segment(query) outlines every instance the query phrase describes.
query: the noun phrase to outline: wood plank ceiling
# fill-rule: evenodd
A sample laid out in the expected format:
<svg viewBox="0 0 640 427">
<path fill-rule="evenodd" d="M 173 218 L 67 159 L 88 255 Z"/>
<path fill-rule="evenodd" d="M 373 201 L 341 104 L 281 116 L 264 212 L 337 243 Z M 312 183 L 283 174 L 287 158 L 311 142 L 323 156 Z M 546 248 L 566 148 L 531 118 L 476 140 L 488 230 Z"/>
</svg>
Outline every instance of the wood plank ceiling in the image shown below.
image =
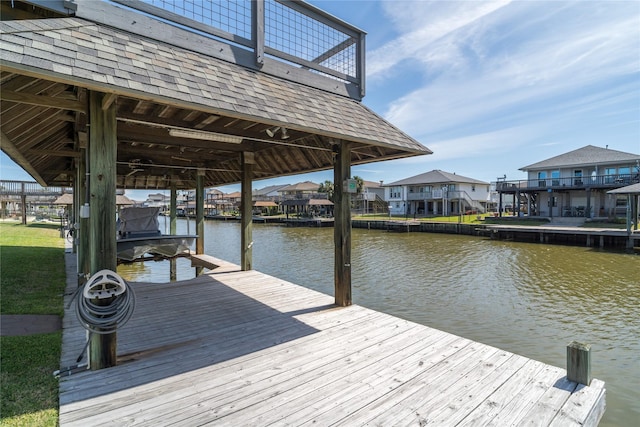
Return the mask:
<svg viewBox="0 0 640 427">
<path fill-rule="evenodd" d="M 273 126 L 257 122 L 227 117 L 124 96 L 116 96 L 113 101 L 117 107 L 117 187 L 131 189 L 165 189 L 173 183 L 180 189 L 194 188 L 198 169 L 204 170 L 206 186 L 212 186 L 239 182 L 241 177 L 240 153 L 246 151 L 255 153 L 254 178 L 260 179 L 326 169 L 333 166 L 333 144 L 339 142 L 320 135 L 288 129 L 288 139 L 283 139 L 280 131 L 271 139 L 265 131 Z M 75 163 L 86 146 L 88 128 L 86 110 L 87 91 L 79 87 L 4 71 L 0 74 L 1 94 L 2 140 L 3 150 L 20 163 L 30 165 L 38 180 L 47 185 L 72 185 L 75 178 Z M 190 129 L 244 137 L 240 144 L 218 142 L 171 136 L 170 129 Z M 379 157 L 394 157 L 393 148 L 357 144 L 352 151 L 352 164 L 364 163 Z M 402 150 L 398 150 L 397 157 L 404 157 Z"/>
</svg>

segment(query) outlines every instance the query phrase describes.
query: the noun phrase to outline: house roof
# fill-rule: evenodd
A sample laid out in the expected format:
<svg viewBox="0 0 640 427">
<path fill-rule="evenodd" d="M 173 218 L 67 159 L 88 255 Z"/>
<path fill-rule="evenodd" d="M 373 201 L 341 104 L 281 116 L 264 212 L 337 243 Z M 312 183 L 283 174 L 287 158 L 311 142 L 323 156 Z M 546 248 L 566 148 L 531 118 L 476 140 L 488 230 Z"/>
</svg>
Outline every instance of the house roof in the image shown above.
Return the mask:
<svg viewBox="0 0 640 427">
<path fill-rule="evenodd" d="M 640 160 L 640 155 L 590 145 L 535 163 L 519 169 L 525 171 L 541 169 L 594 165 L 616 164 L 625 162 L 634 163 Z"/>
<path fill-rule="evenodd" d="M 253 204 L 254 207 L 276 207 L 278 206 L 275 202 L 271 201 L 255 201 Z"/>
<path fill-rule="evenodd" d="M 259 189 L 253 190 L 253 195 L 256 196 L 264 196 L 269 194 L 270 193 L 277 192 L 283 188 L 286 187 L 290 186 L 290 184 L 286 184 L 282 185 L 273 185 L 265 187 L 261 189 Z"/>
<path fill-rule="evenodd" d="M 73 194 L 65 193 L 56 199 L 53 204 L 56 205 L 73 205 Z M 126 206 L 135 205 L 134 201 L 123 195 L 116 195 L 116 206 Z"/>
<path fill-rule="evenodd" d="M 442 183 L 456 183 L 489 184 L 486 182 L 482 181 L 460 175 L 439 170 L 432 170 L 432 171 L 387 184 L 384 184 L 383 187 L 388 187 L 392 186 L 405 185 L 433 184 Z"/>
<path fill-rule="evenodd" d="M 381 188 L 382 186 L 380 182 L 378 180 L 377 182 L 364 180 L 363 182 L 363 186 L 367 188 Z"/>
<path fill-rule="evenodd" d="M 306 181 L 295 184 L 286 186 L 277 191 L 281 192 L 302 191 L 308 191 L 317 192 L 321 185 L 310 181 Z"/>
<path fill-rule="evenodd" d="M 636 183 L 631 185 L 619 188 L 612 190 L 606 192 L 609 194 L 636 194 L 636 195 L 640 194 L 640 183 Z"/>
<path fill-rule="evenodd" d="M 214 57 L 79 18 L 1 21 L 2 49 L 0 54 L 2 105 L 2 150 L 43 185 L 69 185 L 75 178 L 75 162 L 87 137 L 87 100 L 91 91 L 108 94 L 103 101 L 103 108 L 115 104 L 117 121 L 117 187 L 122 188 L 194 188 L 198 170 L 205 172 L 205 187 L 241 182 L 241 153 L 250 152 L 255 154 L 254 180 L 333 168 L 333 145 L 351 141 L 351 164 L 358 164 L 432 153 L 428 149 L 355 100 L 251 70 Z M 202 141 L 168 134 L 175 128 L 221 133 L 242 137 L 242 143 Z M 290 139 L 267 138 L 265 130 L 275 125 L 286 126 Z"/>
</svg>

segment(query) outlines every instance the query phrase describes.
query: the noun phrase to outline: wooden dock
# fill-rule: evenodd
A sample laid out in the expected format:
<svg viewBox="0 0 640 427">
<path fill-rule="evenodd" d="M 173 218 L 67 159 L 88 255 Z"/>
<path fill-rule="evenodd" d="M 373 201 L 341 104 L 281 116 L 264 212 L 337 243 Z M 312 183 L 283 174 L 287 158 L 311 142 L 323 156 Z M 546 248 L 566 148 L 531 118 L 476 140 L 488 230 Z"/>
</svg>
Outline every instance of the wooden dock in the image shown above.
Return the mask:
<svg viewBox="0 0 640 427">
<path fill-rule="evenodd" d="M 208 257 L 204 261 L 223 266 L 220 272 L 214 271 L 192 280 L 165 284 L 133 283 L 138 302 L 133 317 L 118 333 L 118 367 L 75 373 L 60 379 L 60 426 L 120 425 L 202 425 L 249 426 L 282 425 L 350 426 L 365 425 L 395 426 L 408 425 L 597 425 L 605 409 L 605 384 L 595 378 L 588 388 L 567 380 L 565 370 L 431 328 L 355 305 L 340 309 L 332 303 L 334 298 L 255 271 L 242 272 L 228 263 Z M 64 317 L 62 366 L 73 365 L 85 342 L 85 332 L 78 325 L 71 308 Z M 72 291 L 76 278 L 67 282 Z"/>
<path fill-rule="evenodd" d="M 478 233 L 499 240 L 512 240 L 529 242 L 571 244 L 589 247 L 628 249 L 632 249 L 640 244 L 640 232 L 636 231 L 629 234 L 626 230 L 620 230 L 604 228 L 571 227 L 555 226 L 491 225 L 487 225 Z"/>
</svg>

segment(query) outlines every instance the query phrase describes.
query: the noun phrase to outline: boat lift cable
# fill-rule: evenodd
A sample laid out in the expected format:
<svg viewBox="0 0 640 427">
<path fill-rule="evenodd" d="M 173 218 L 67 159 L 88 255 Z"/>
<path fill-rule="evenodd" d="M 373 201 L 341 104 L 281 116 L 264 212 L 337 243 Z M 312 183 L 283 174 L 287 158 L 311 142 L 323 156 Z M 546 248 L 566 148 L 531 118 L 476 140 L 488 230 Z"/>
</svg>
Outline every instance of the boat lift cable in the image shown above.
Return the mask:
<svg viewBox="0 0 640 427">
<path fill-rule="evenodd" d="M 84 286 L 79 288 L 75 291 L 70 303 L 76 300 L 75 309 L 76 315 L 82 326 L 91 334 L 107 334 L 114 333 L 118 328 L 123 326 L 131 317 L 135 308 L 135 294 L 131 286 L 113 271 L 105 269 L 98 272 L 91 276 Z M 77 361 L 81 361 L 88 346 L 89 339 Z"/>
</svg>

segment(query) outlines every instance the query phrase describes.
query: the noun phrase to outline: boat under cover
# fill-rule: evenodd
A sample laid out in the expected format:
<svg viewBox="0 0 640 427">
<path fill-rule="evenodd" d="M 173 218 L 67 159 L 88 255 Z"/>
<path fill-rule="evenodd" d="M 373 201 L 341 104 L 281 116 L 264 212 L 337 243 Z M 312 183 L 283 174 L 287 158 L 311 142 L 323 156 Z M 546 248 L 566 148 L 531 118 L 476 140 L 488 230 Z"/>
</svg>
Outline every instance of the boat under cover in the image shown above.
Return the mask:
<svg viewBox="0 0 640 427">
<path fill-rule="evenodd" d="M 154 256 L 158 255 L 168 258 L 172 258 L 189 251 L 198 235 L 164 235 L 160 233 L 158 217 L 161 208 L 153 207 L 131 207 L 122 209 L 119 214 L 117 227 L 118 231 L 117 242 L 117 259 L 127 261 L 134 261 L 142 258 L 147 254 Z"/>
</svg>

